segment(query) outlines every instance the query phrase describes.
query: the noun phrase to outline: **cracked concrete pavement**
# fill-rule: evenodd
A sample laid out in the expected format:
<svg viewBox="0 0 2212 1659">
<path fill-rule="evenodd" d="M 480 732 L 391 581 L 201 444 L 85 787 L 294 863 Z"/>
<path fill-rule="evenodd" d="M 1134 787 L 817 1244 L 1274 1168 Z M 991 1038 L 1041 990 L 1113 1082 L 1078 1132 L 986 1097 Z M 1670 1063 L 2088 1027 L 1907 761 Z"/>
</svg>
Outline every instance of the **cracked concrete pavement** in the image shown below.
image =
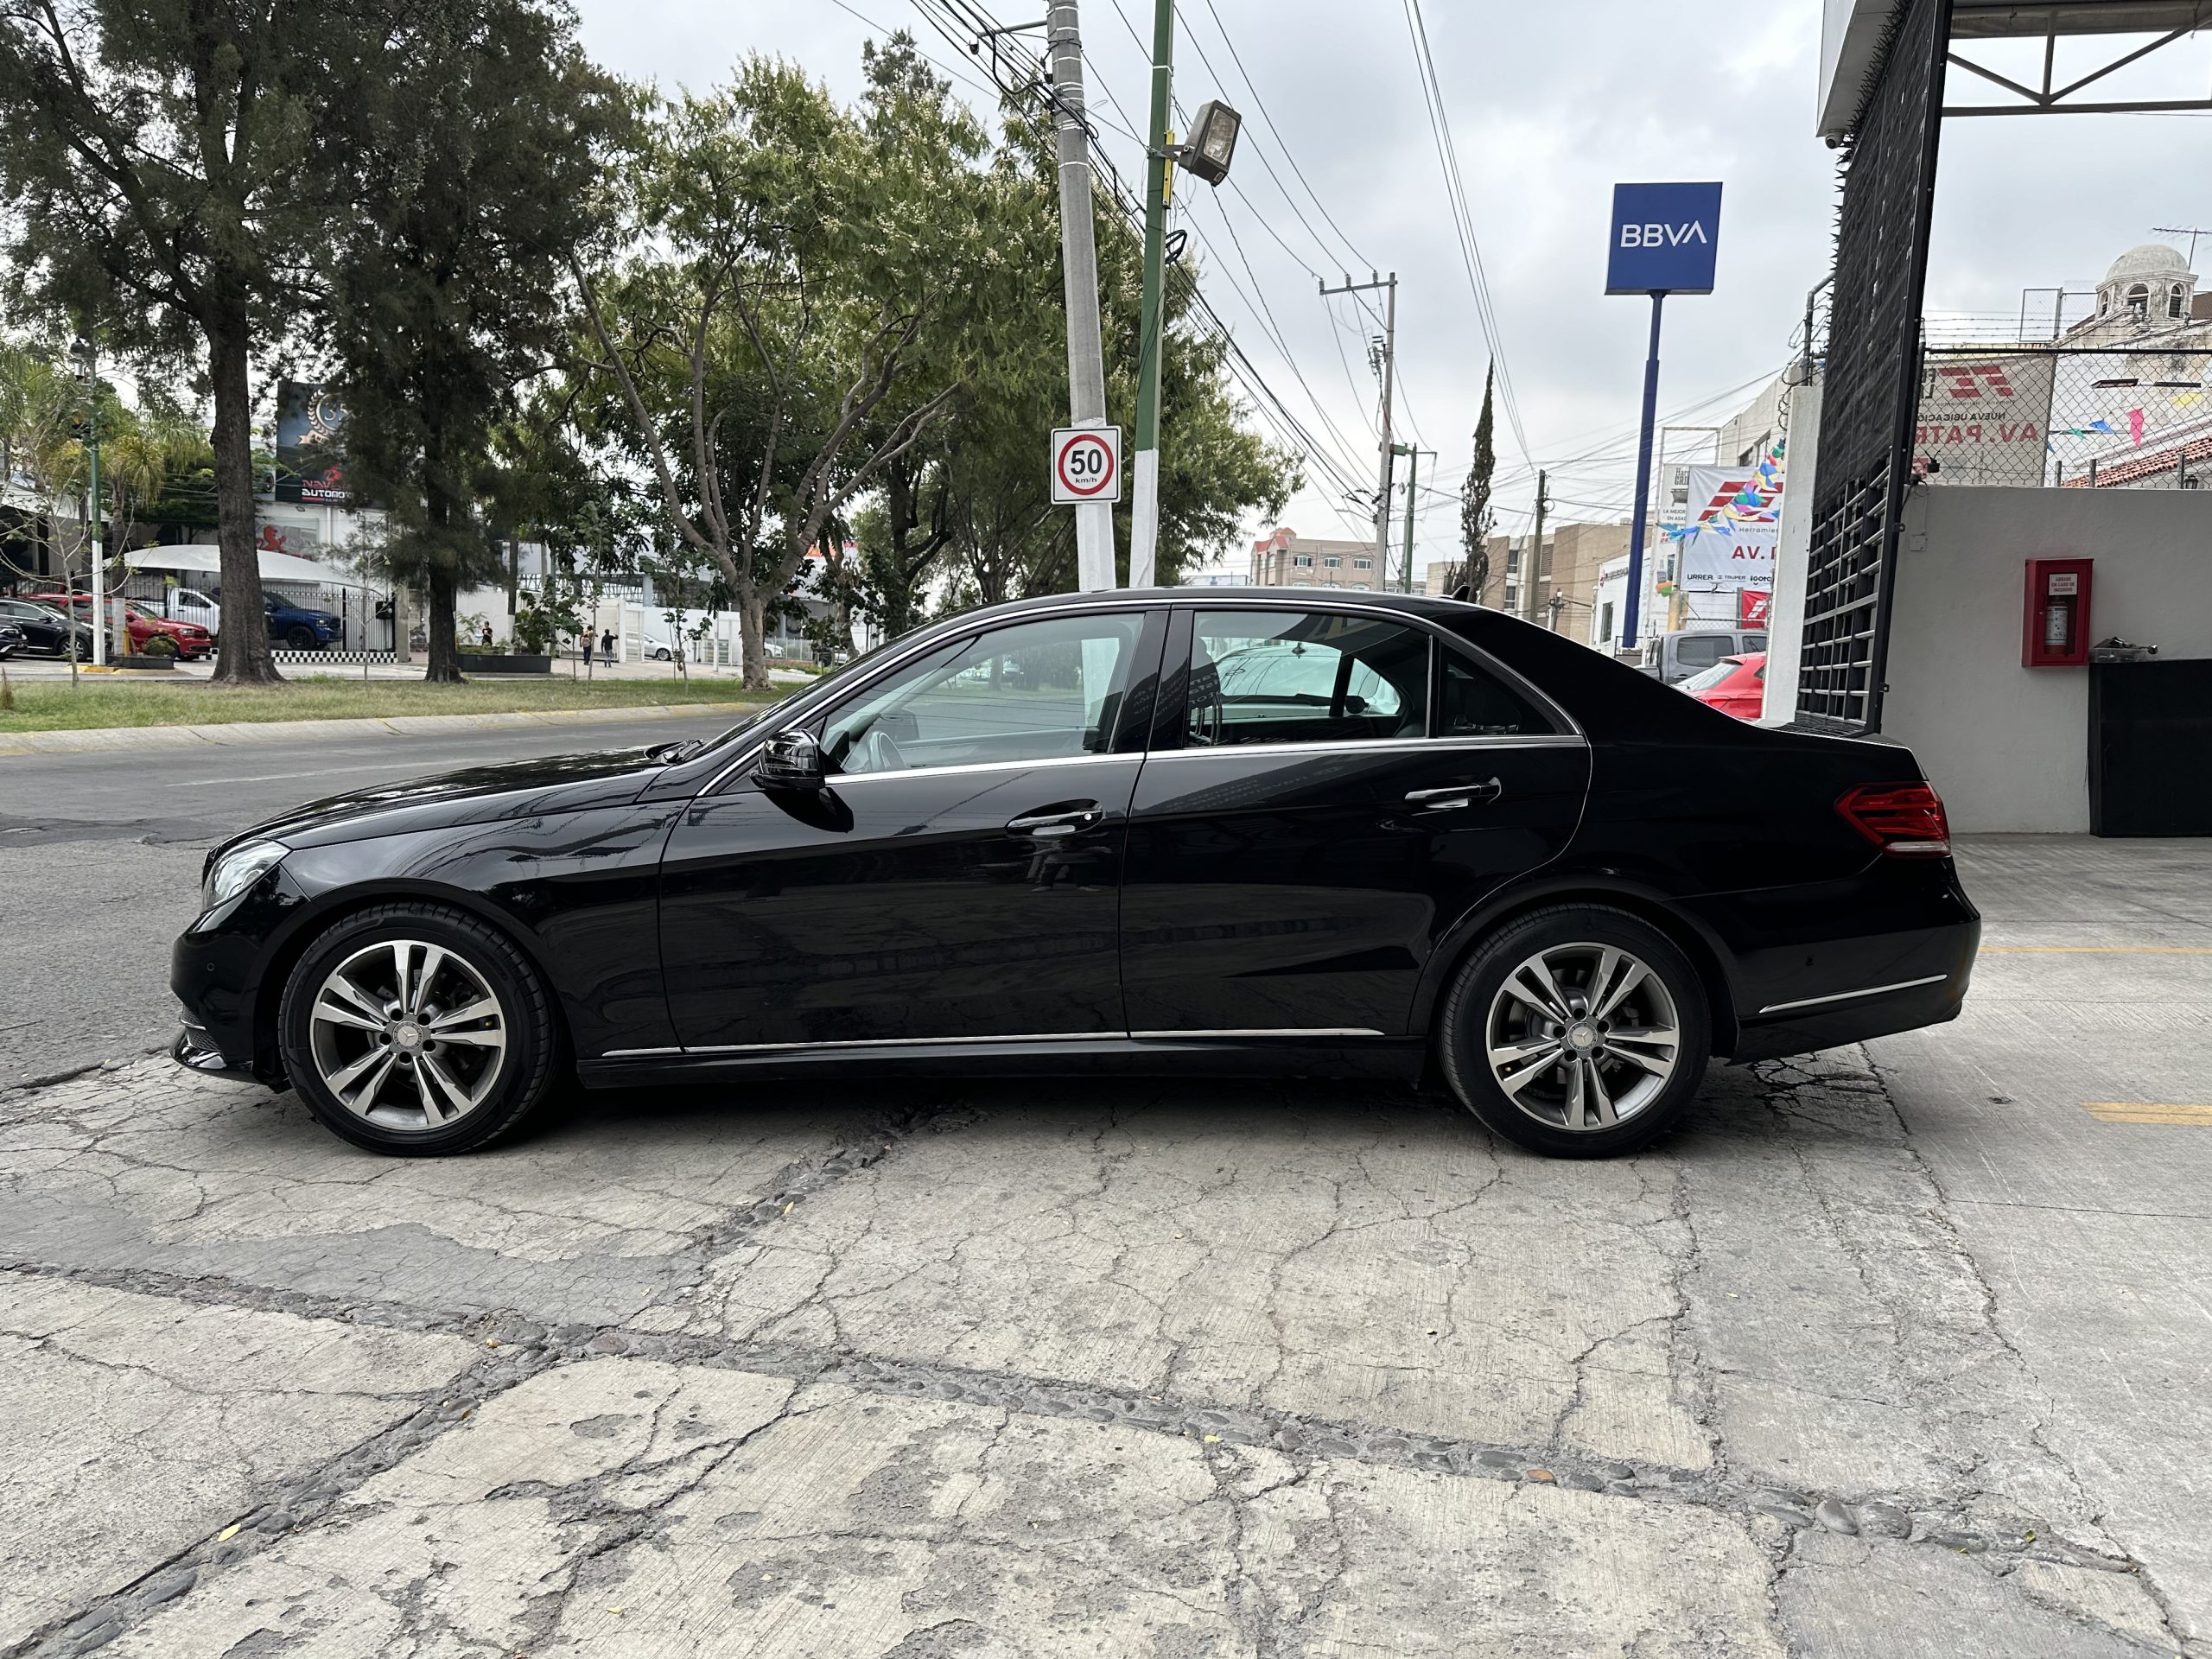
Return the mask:
<svg viewBox="0 0 2212 1659">
<path fill-rule="evenodd" d="M 1554 1164 L 1491 1142 L 1445 1099 L 1409 1090 L 1270 1084 L 813 1084 L 572 1098 L 515 1143 L 461 1161 L 381 1161 L 327 1137 L 291 1099 L 133 1061 L 0 1097 L 0 1654 L 274 1655 L 1916 1655 L 2212 1656 L 2211 1332 L 2201 1280 L 2212 1132 L 2097 1119 L 2084 1102 L 2190 1100 L 2212 1022 L 2211 880 L 2172 845 L 2008 842 L 1967 852 L 1994 948 L 1958 1025 L 1797 1062 L 1714 1073 L 1687 1133 L 1632 1161 Z M 2147 990 L 2168 1010 L 2163 1048 L 2134 1016 Z"/>
</svg>

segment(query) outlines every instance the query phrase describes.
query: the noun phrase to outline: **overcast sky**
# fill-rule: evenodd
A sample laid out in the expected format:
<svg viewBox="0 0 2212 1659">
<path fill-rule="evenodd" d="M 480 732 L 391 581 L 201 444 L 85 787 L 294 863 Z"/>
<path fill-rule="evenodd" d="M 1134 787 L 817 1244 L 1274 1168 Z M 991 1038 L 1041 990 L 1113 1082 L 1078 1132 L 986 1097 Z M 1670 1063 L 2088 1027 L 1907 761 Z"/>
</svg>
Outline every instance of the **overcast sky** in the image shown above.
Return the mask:
<svg viewBox="0 0 2212 1659">
<path fill-rule="evenodd" d="M 1726 183 L 1717 291 L 1669 303 L 1660 399 L 1662 418 L 1717 423 L 1783 364 L 1808 290 L 1828 269 L 1834 197 L 1834 158 L 1814 134 L 1819 0 L 1554 0 L 1542 6 L 1427 0 L 1427 27 L 1529 451 L 1500 423 L 1498 493 L 1503 526 L 1525 529 L 1537 464 L 1553 467 L 1556 518 L 1599 520 L 1627 513 L 1648 308 L 1641 298 L 1603 296 L 1605 215 L 1614 180 L 1719 179 Z M 1185 178 L 1175 198 L 1212 302 L 1274 391 L 1352 475 L 1375 477 L 1375 392 L 1362 342 L 1378 326 L 1350 299 L 1321 300 L 1313 271 L 1398 271 L 1401 417 L 1439 458 L 1421 464 L 1447 491 L 1464 472 L 1490 346 L 1476 318 L 1402 0 L 1181 0 L 1175 92 L 1185 110 L 1219 94 L 1246 117 L 1234 175 L 1217 193 Z M 1929 308 L 2015 318 L 2024 288 L 2092 285 L 2113 257 L 2162 226 L 2212 222 L 2212 127 L 2199 117 L 2062 117 L 1952 121 L 1946 124 Z M 932 29 L 910 0 L 581 0 L 586 48 L 613 70 L 669 89 L 710 85 L 753 50 L 794 59 L 847 99 L 857 92 L 861 42 L 903 26 L 942 64 L 973 79 L 974 64 Z M 1142 124 L 1146 64 L 1129 23 L 1150 35 L 1147 0 L 1083 0 L 1091 104 L 1114 163 L 1135 180 L 1136 144 L 1111 128 Z M 2186 97 L 2203 83 L 2210 34 L 2115 78 L 2115 92 Z M 1310 536 L 1356 534 L 1316 467 L 1284 520 Z M 1457 501 L 1425 495 L 1416 563 L 1457 548 Z M 1044 0 L 984 0 L 1003 22 L 1041 16 Z M 2026 73 L 2021 60 L 1985 47 L 1984 61 Z"/>
</svg>

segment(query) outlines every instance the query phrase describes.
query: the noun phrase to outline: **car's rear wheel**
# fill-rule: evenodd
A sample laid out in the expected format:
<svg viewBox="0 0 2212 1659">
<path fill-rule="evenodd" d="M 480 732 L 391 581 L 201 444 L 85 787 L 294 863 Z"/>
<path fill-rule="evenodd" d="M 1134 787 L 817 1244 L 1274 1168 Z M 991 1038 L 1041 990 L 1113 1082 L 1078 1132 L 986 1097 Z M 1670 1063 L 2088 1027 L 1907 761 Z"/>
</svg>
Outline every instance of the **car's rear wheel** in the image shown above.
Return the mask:
<svg viewBox="0 0 2212 1659">
<path fill-rule="evenodd" d="M 1659 930 L 1631 914 L 1600 906 L 1561 906 L 1521 917 L 1481 946 L 1462 968 L 1445 1001 L 1439 1032 L 1440 1056 L 1447 1081 L 1462 1103 L 1491 1130 L 1523 1147 L 1555 1157 L 1599 1157 L 1638 1151 L 1678 1127 L 1701 1080 L 1710 1048 L 1710 1018 L 1705 986 L 1681 950 Z"/>
<path fill-rule="evenodd" d="M 558 1039 L 550 998 L 531 965 L 507 938 L 476 918 L 442 906 L 410 901 L 382 906 L 342 919 L 310 945 L 288 978 L 278 1018 L 286 1069 L 301 1096 L 324 1126 L 357 1145 L 393 1155 L 437 1155 L 474 1149 L 514 1128 L 543 1101 L 554 1082 Z"/>
</svg>

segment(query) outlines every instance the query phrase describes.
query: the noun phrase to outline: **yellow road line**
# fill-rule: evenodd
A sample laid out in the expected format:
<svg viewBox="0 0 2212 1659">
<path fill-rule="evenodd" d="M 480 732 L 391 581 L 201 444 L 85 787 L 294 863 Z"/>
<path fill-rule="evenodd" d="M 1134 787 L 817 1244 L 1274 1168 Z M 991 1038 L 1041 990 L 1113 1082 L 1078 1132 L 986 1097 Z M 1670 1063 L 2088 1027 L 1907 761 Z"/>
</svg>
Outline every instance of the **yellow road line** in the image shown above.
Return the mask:
<svg viewBox="0 0 2212 1659">
<path fill-rule="evenodd" d="M 2140 1124 L 2212 1127 L 2212 1104 L 2166 1104 L 2093 1102 L 2084 1103 L 2085 1109 L 2100 1122 Z"/>
<path fill-rule="evenodd" d="M 2041 945 L 2005 946 L 1983 945 L 1979 948 L 1981 954 L 2155 954 L 2195 956 L 2212 956 L 2212 946 L 2113 945 L 2088 945 L 2081 946 Z"/>
</svg>

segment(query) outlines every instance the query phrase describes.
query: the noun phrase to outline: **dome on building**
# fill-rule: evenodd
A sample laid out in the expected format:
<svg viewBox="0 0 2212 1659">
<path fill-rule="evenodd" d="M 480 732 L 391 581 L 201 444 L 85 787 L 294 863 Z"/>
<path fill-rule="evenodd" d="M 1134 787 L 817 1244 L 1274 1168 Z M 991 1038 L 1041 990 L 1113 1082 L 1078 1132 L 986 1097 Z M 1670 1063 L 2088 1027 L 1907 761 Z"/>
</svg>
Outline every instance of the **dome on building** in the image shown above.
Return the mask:
<svg viewBox="0 0 2212 1659">
<path fill-rule="evenodd" d="M 2138 329 L 2188 321 L 2198 281 L 2182 252 L 2170 245 L 2155 242 L 2134 246 L 2113 261 L 2097 289 L 2098 304 L 2094 316 L 2085 326 L 2116 322 L 2128 324 Z"/>
<path fill-rule="evenodd" d="M 2190 265 L 2180 251 L 2168 244 L 2155 243 L 2139 245 L 2127 251 L 2112 264 L 2104 280 L 2107 283 L 2134 279 L 2157 279 L 2188 276 Z"/>
</svg>

